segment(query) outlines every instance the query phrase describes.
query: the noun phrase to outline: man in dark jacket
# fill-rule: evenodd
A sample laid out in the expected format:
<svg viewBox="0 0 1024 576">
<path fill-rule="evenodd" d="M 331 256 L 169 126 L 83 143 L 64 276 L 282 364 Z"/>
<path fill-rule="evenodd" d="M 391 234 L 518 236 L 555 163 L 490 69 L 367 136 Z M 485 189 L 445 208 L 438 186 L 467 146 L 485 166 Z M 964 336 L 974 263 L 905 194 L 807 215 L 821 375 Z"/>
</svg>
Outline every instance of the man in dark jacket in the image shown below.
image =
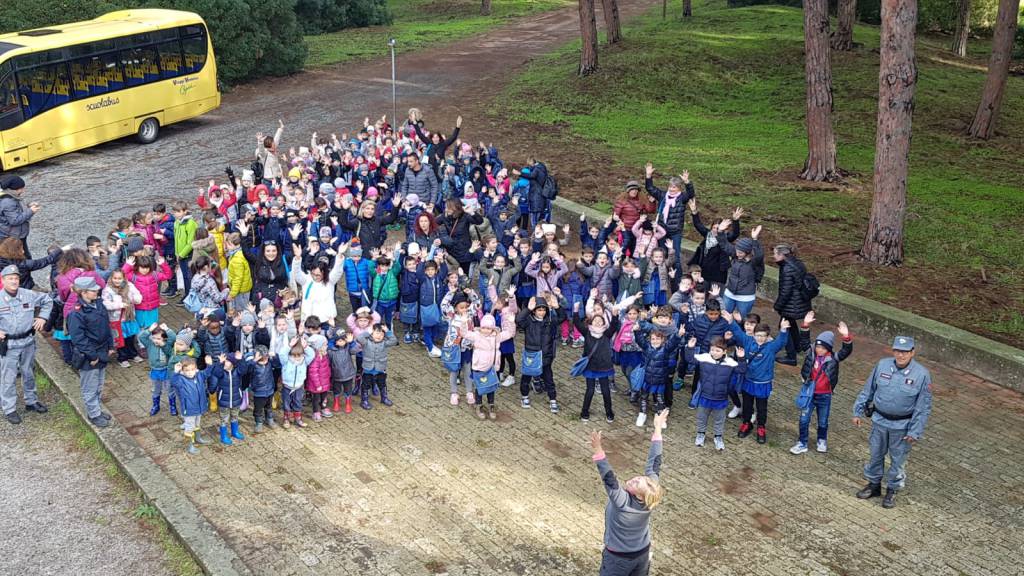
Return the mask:
<svg viewBox="0 0 1024 576">
<path fill-rule="evenodd" d="M 691 198 L 695 197 L 694 187 L 690 181 L 688 171 L 684 171 L 680 176 L 671 178 L 667 190 L 663 190 L 655 186 L 653 182 L 654 166 L 648 162 L 645 168 L 646 177 L 645 187 L 648 194 L 656 199 L 658 206 L 657 222 L 665 229 L 666 237 L 671 240 L 674 251 L 677 271 L 682 269 L 681 250 L 687 204 Z"/>
<path fill-rule="evenodd" d="M 73 367 L 79 370 L 81 391 L 90 422 L 100 428 L 108 427 L 111 416 L 101 410 L 101 399 L 106 367 L 109 360 L 109 354 L 114 345 L 109 323 L 108 312 L 98 298 L 100 287 L 92 277 L 83 276 L 74 280 L 74 289 L 79 295 L 78 302 L 67 318 L 68 331 L 74 351 L 73 356 Z"/>
<path fill-rule="evenodd" d="M 774 304 L 774 309 L 780 316 L 789 321 L 791 326 L 797 326 L 799 321 L 811 310 L 811 302 L 806 296 L 803 289 L 806 272 L 806 267 L 794 254 L 791 246 L 783 243 L 775 247 L 773 253 L 775 261 L 780 267 L 778 277 L 778 294 Z M 797 365 L 796 357 L 799 343 L 799 335 L 797 330 L 790 330 L 789 335 L 789 340 L 786 345 L 785 356 L 776 360 L 783 364 L 793 366 Z"/>
<path fill-rule="evenodd" d="M 437 197 L 438 185 L 438 181 L 434 170 L 423 167 L 419 157 L 411 154 L 408 158 L 408 163 L 399 187 L 399 192 L 401 197 L 406 197 L 410 194 L 415 194 L 420 198 L 433 199 Z M 401 202 L 395 202 L 396 205 Z"/>
<path fill-rule="evenodd" d="M 12 175 L 4 178 L 0 183 L 0 240 L 10 237 L 18 238 L 24 245 L 26 259 L 32 259 L 28 246 L 27 239 L 30 229 L 30 220 L 41 207 L 37 202 L 30 202 L 27 207 L 23 205 L 21 200 L 25 187 L 25 181 L 20 177 Z"/>
</svg>

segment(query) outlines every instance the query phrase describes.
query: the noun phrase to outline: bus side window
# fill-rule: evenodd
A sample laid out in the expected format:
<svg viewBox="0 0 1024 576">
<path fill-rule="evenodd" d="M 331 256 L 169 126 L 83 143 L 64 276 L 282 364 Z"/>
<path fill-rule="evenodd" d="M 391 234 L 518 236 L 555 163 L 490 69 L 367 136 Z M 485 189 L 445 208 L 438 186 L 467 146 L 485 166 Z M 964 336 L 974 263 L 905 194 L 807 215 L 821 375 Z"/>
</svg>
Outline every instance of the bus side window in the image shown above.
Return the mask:
<svg viewBox="0 0 1024 576">
<path fill-rule="evenodd" d="M 65 64 L 61 62 L 36 67 L 19 71 L 20 89 L 23 98 L 22 102 L 24 117 L 30 118 L 69 101 L 69 95 L 67 89 L 68 82 Z"/>
<path fill-rule="evenodd" d="M 181 49 L 180 43 L 176 40 L 162 43 L 157 46 L 159 57 L 161 76 L 164 79 L 177 77 L 183 74 L 181 70 L 182 66 Z"/>
<path fill-rule="evenodd" d="M 198 72 L 204 67 L 207 55 L 207 46 L 206 35 L 196 37 L 183 39 L 182 42 L 184 56 L 185 70 L 189 74 Z"/>
</svg>

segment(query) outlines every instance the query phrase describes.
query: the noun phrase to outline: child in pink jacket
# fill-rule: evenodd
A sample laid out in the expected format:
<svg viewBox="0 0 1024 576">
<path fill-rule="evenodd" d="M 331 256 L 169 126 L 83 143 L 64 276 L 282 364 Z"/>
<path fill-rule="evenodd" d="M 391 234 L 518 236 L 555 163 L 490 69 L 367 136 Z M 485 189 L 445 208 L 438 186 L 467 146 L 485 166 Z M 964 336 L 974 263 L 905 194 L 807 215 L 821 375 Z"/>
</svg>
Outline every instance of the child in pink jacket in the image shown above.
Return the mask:
<svg viewBox="0 0 1024 576">
<path fill-rule="evenodd" d="M 496 370 L 500 364 L 501 355 L 500 346 L 502 342 L 512 339 L 516 333 L 515 317 L 516 313 L 514 299 L 510 299 L 510 306 L 501 312 L 502 323 L 499 331 L 493 314 L 484 314 L 476 331 L 460 329 L 460 336 L 472 345 L 471 375 L 477 392 L 476 399 L 476 410 L 478 418 L 482 420 L 488 417 L 494 421 L 497 416 L 495 406 L 495 391 L 499 385 Z M 484 412 L 483 398 L 486 394 L 487 400 L 487 416 Z"/>
<path fill-rule="evenodd" d="M 327 406 L 326 400 L 331 389 L 331 376 L 330 361 L 327 353 L 328 349 L 328 342 L 325 336 L 317 333 L 309 337 L 309 345 L 314 351 L 314 358 L 307 368 L 307 375 L 305 385 L 307 391 L 310 395 L 313 412 L 313 419 L 316 423 L 321 421 L 321 412 L 324 417 L 332 417 L 333 413 Z"/>
<path fill-rule="evenodd" d="M 122 269 L 126 278 L 130 282 L 138 289 L 142 296 L 142 301 L 136 308 L 136 318 L 141 326 L 149 326 L 155 323 L 159 325 L 160 283 L 171 279 L 171 270 L 162 256 L 157 255 L 155 259 L 151 256 L 129 257 Z"/>
<path fill-rule="evenodd" d="M 664 228 L 656 222 L 650 222 L 646 215 L 642 215 L 634 224 L 631 231 L 636 241 L 635 248 L 632 255 L 634 259 L 650 258 L 654 250 L 666 233 Z"/>
</svg>

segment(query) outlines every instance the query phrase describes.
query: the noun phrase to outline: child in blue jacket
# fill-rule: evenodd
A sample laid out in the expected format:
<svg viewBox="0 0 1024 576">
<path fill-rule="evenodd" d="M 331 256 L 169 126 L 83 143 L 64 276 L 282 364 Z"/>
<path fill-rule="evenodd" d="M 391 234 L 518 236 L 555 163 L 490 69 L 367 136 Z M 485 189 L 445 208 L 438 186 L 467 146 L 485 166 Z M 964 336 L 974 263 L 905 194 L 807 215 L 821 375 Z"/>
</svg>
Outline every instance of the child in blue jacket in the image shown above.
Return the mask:
<svg viewBox="0 0 1024 576">
<path fill-rule="evenodd" d="M 739 438 L 748 437 L 753 428 L 751 417 L 756 409 L 756 437 L 759 444 L 766 444 L 767 403 L 773 386 L 776 353 L 785 348 L 790 327 L 789 323 L 785 318 L 781 321 L 779 338 L 771 339 L 771 328 L 766 323 L 757 323 L 748 334 L 745 328 L 741 329 L 738 323 L 743 319 L 739 310 L 734 310 L 732 316 L 731 329 L 735 343 L 746 352 L 747 370 L 742 376 L 740 388 L 742 392 L 741 423 L 738 433 Z"/>
<path fill-rule="evenodd" d="M 718 451 L 724 450 L 725 446 L 723 437 L 726 412 L 729 402 L 729 394 L 734 373 L 745 374 L 747 367 L 744 348 L 740 347 L 736 349 L 736 360 L 726 355 L 726 344 L 723 337 L 717 336 L 710 341 L 708 353 L 697 353 L 698 338 L 694 337 L 690 338 L 685 351 L 686 361 L 697 363 L 699 375 L 698 390 L 691 402 L 692 407 L 695 402 L 697 409 L 697 432 L 694 445 L 703 447 L 709 416 L 713 417 L 715 446 Z"/>
<path fill-rule="evenodd" d="M 685 327 L 680 326 L 677 332 L 673 327 L 670 332 L 663 327 L 652 324 L 645 324 L 650 327 L 649 331 L 640 331 L 641 323 L 634 323 L 633 327 L 635 340 L 643 355 L 644 380 L 636 426 L 643 427 L 647 418 L 648 396 L 653 395 L 656 414 L 666 407 L 665 392 L 670 389 L 674 368 L 673 363 L 682 338 L 685 333 Z"/>
<path fill-rule="evenodd" d="M 185 420 L 182 428 L 186 441 L 186 452 L 191 455 L 200 454 L 196 444 L 204 445 L 210 443 L 201 436 L 201 416 L 209 410 L 209 404 L 207 386 L 208 372 L 199 370 L 195 358 L 185 357 L 175 364 L 173 369 L 175 373 L 171 380 L 171 384 L 180 403 L 181 414 Z"/>
<path fill-rule="evenodd" d="M 258 434 L 263 432 L 264 423 L 271 429 L 277 428 L 273 415 L 273 397 L 277 389 L 277 380 L 276 373 L 280 371 L 280 362 L 278 357 L 270 353 L 267 347 L 263 345 L 257 345 L 251 357 L 246 357 L 239 361 L 239 376 L 247 382 L 248 388 L 253 397 L 253 414 L 255 422 L 253 433 Z"/>
<path fill-rule="evenodd" d="M 238 418 L 245 387 L 240 371 L 235 362 L 241 359 L 242 354 L 238 352 L 231 356 L 222 353 L 218 358 L 206 357 L 207 365 L 211 367 L 207 384 L 207 392 L 216 395 L 221 423 L 219 427 L 220 440 L 222 444 L 229 446 L 233 445 L 232 438 L 244 441 L 244 437 L 240 431 Z"/>
</svg>

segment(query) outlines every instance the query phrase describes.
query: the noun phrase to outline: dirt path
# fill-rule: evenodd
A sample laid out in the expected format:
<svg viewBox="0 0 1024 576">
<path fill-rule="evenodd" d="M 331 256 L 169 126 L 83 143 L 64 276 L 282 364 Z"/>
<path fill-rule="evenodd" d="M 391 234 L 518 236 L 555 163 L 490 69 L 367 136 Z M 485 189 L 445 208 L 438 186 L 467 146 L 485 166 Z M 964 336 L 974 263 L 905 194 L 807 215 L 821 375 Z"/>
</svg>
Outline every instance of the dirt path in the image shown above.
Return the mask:
<svg viewBox="0 0 1024 576">
<path fill-rule="evenodd" d="M 166 128 L 157 144 L 141 146 L 128 139 L 57 158 L 20 171 L 29 184 L 29 197 L 45 207 L 33 220 L 31 243 L 36 254 L 55 241 L 84 243 L 86 235 L 110 231 L 114 218 L 173 198 L 195 199 L 195 185 L 211 177 L 222 177 L 225 166 L 248 166 L 255 144 L 255 132 L 273 132 L 280 117 L 287 124 L 282 143 L 284 149 L 308 143 L 311 132 L 340 133 L 361 125 L 362 117 L 391 113 L 390 61 L 385 59 L 321 68 L 285 78 L 261 80 L 225 95 L 220 109 L 201 118 Z M 461 106 L 485 94 L 495 94 L 514 71 L 533 58 L 573 39 L 578 33 L 578 22 L 574 8 L 519 19 L 483 35 L 414 53 L 398 54 L 398 114 L 414 105 L 425 110 L 428 123 L 450 125 Z M 656 4 L 653 0 L 622 0 L 619 8 L 624 17 L 635 15 Z M 465 134 L 471 138 L 488 136 L 467 117 Z"/>
<path fill-rule="evenodd" d="M 5 574 L 91 574 L 160 576 L 173 573 L 164 563 L 164 553 L 153 532 L 131 516 L 138 502 L 125 485 L 111 478 L 104 469 L 104 464 L 91 452 L 78 447 L 69 420 L 76 417 L 67 411 L 53 411 L 44 416 L 29 413 L 19 427 L 0 420 L 0 499 L 6 516 L 0 526 L 0 541 L 4 542 L 3 561 Z M 44 402 L 56 402 L 56 394 L 43 395 Z"/>
</svg>

